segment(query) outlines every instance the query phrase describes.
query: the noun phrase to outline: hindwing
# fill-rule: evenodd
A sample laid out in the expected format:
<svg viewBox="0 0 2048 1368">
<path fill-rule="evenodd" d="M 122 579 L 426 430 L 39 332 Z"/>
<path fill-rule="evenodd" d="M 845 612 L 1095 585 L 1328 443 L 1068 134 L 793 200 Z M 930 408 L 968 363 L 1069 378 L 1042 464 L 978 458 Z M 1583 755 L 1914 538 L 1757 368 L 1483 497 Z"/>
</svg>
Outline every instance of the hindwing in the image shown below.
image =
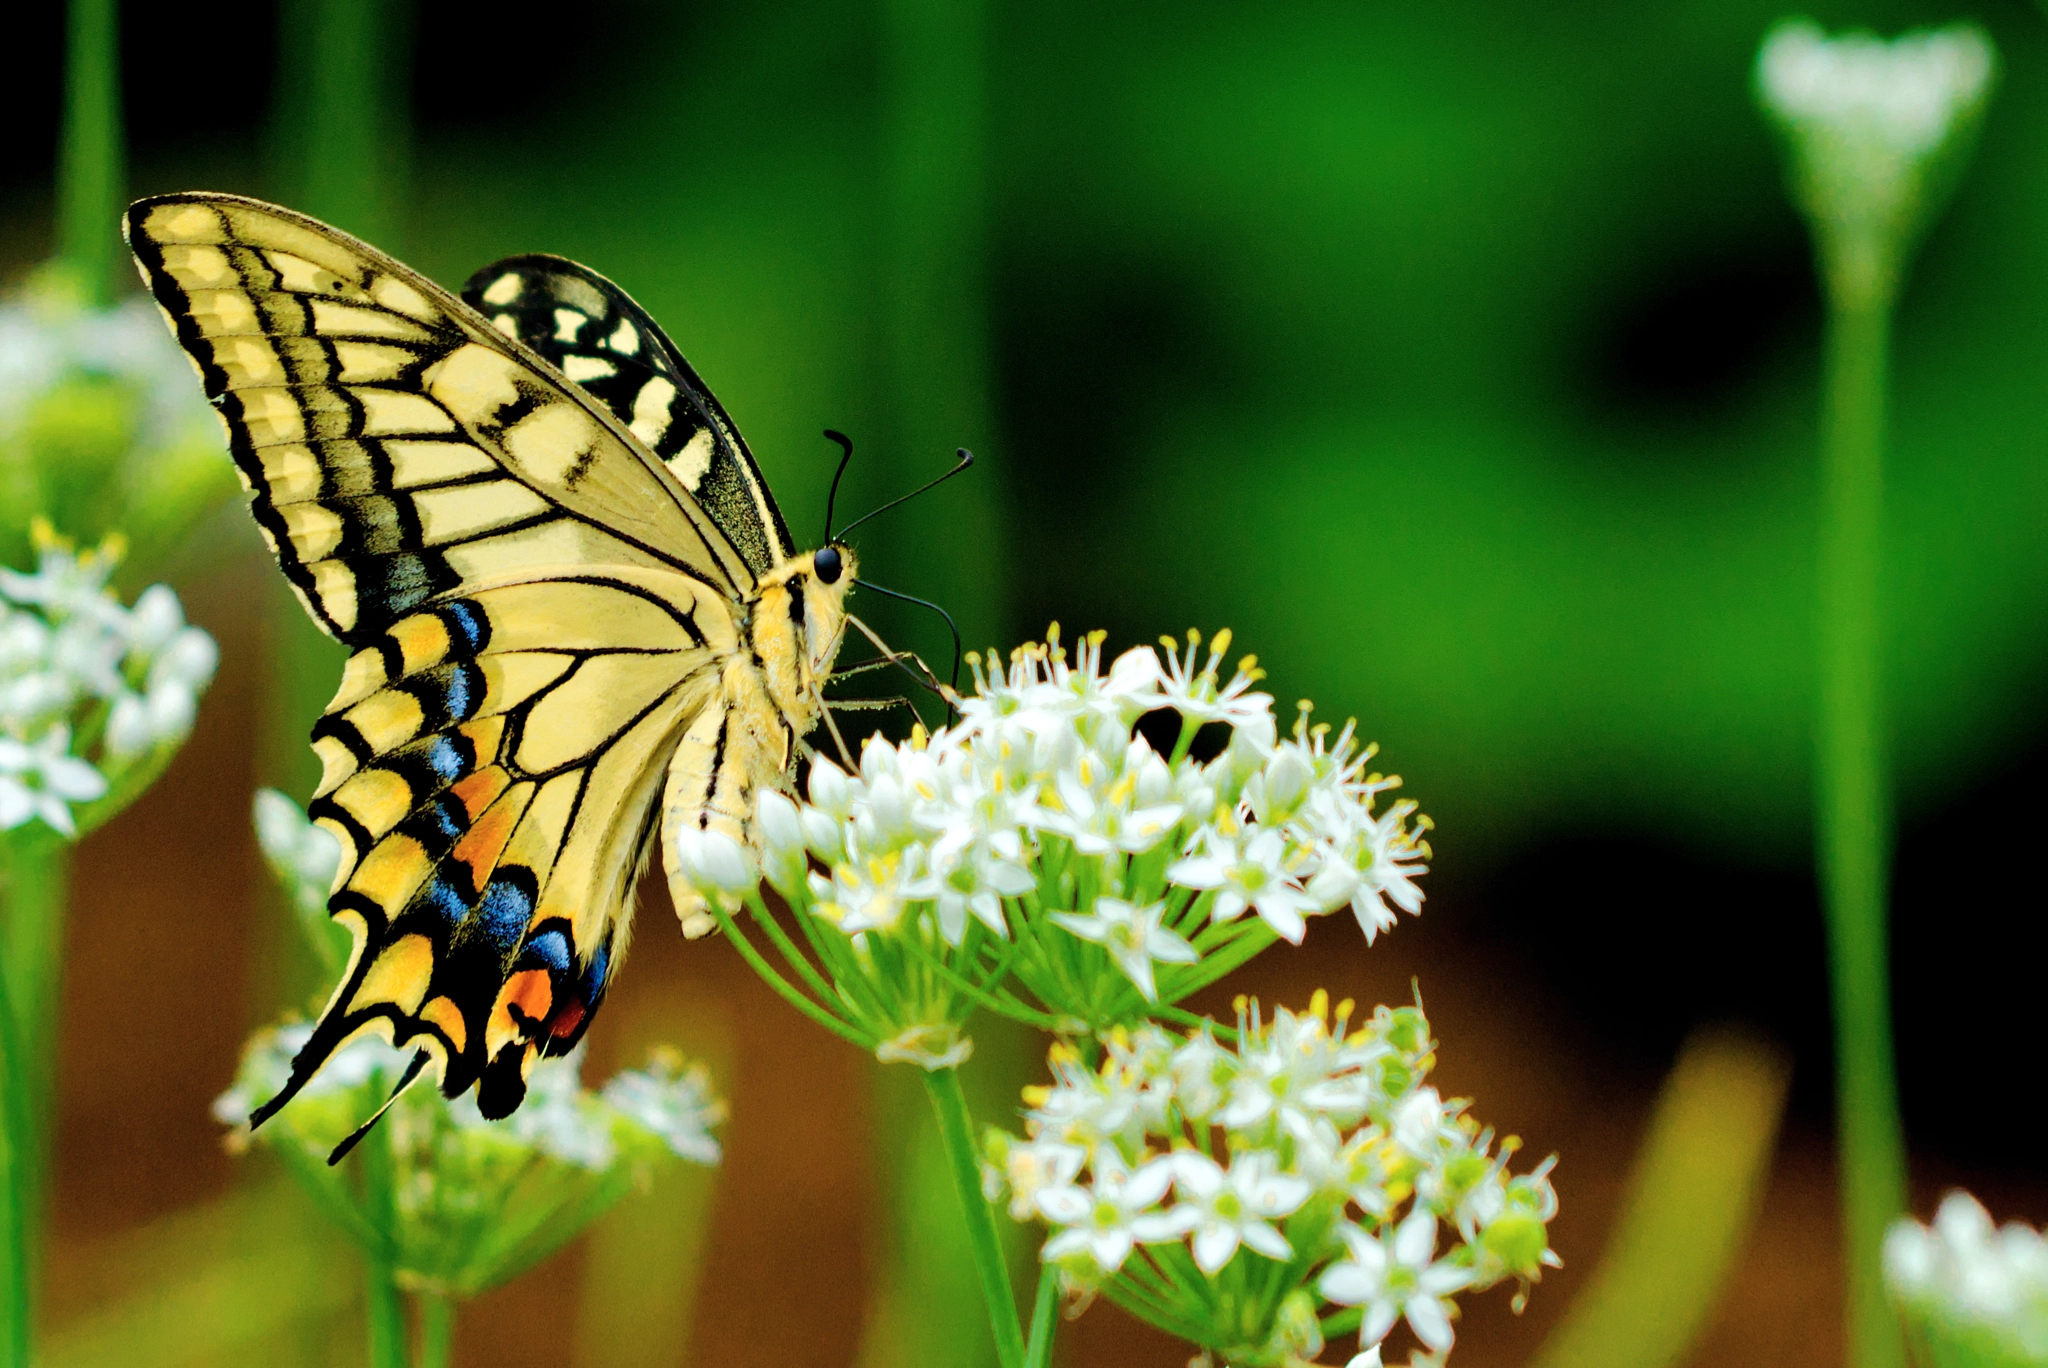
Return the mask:
<svg viewBox="0 0 2048 1368">
<path fill-rule="evenodd" d="M 715 521 L 758 576 L 766 575 L 796 552 L 788 529 L 759 469 L 732 420 L 657 323 L 616 284 L 578 263 L 544 253 L 508 257 L 474 274 L 464 288 L 462 298 L 507 336 L 515 337 L 587 391 L 626 425 L 667 467 Z"/>
<path fill-rule="evenodd" d="M 734 648 L 732 617 L 710 589 L 673 572 L 614 569 L 478 588 L 404 616 L 353 654 L 336 698 L 313 732 L 325 772 L 308 814 L 339 839 L 343 851 L 329 910 L 355 934 L 356 951 L 286 1089 L 259 1117 L 281 1106 L 343 1040 L 368 1027 L 429 1052 L 451 1097 L 482 1081 L 478 1103 L 488 1116 L 506 1115 L 520 1103 L 531 1058 L 573 1048 L 602 999 L 611 969 L 623 953 L 629 923 L 620 915 L 648 848 L 667 756 L 716 694 L 715 662 Z"/>
</svg>

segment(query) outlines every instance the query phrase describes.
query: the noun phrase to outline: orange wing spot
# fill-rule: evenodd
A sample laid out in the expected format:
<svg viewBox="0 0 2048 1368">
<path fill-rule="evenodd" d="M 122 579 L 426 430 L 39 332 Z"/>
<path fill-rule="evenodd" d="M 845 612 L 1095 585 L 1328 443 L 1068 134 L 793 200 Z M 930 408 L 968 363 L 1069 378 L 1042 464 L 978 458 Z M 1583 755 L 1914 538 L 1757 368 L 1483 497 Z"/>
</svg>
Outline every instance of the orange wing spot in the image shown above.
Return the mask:
<svg viewBox="0 0 2048 1368">
<path fill-rule="evenodd" d="M 395 916 L 429 874 L 432 865 L 424 849 L 411 837 L 393 833 L 377 843 L 363 859 L 349 883 L 350 887 L 368 897 L 383 910 L 387 918 Z"/>
<path fill-rule="evenodd" d="M 395 1004 L 406 1016 L 415 1015 L 428 987 L 434 964 L 433 944 L 426 935 L 412 934 L 400 938 L 384 950 L 370 968 L 348 1010 L 354 1012 L 385 1003 Z"/>
<path fill-rule="evenodd" d="M 447 1038 L 455 1055 L 466 1051 L 466 1021 L 459 1006 L 448 996 L 436 996 L 418 1014 L 422 1021 L 440 1030 Z"/>
<path fill-rule="evenodd" d="M 545 1019 L 551 1007 L 553 992 L 550 974 L 546 970 L 534 969 L 515 973 L 507 981 L 500 993 L 487 1026 L 486 1045 L 488 1053 L 495 1057 L 505 1045 L 527 1038 L 530 1028 L 526 1023 L 537 1023 Z M 525 1018 L 524 1022 L 514 1015 L 514 1008 Z"/>
<path fill-rule="evenodd" d="M 495 765 L 467 776 L 451 785 L 448 791 L 463 804 L 472 827 L 480 814 L 490 807 L 505 790 L 510 782 L 507 772 Z"/>
<path fill-rule="evenodd" d="M 476 819 L 452 849 L 452 857 L 469 865 L 474 875 L 473 887 L 481 891 L 486 885 L 525 807 L 523 802 L 509 801 L 497 803 Z"/>
</svg>

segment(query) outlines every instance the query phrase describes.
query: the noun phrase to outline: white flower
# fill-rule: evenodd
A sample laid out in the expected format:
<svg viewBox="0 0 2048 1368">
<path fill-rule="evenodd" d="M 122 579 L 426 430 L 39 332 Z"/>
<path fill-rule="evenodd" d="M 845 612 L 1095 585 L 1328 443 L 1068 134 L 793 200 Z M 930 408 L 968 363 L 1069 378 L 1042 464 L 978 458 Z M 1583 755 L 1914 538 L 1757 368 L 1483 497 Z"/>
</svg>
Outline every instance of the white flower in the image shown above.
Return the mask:
<svg viewBox="0 0 2048 1368">
<path fill-rule="evenodd" d="M 1047 1188 L 1071 1188 L 1085 1164 L 1088 1152 L 1082 1147 L 1051 1140 L 1043 1140 L 1033 1143 L 1012 1143 L 1006 1151 L 1003 1178 L 1010 1194 L 1009 1213 L 1014 1220 L 1025 1221 L 1038 1212 L 1038 1195 Z"/>
<path fill-rule="evenodd" d="M 59 723 L 30 744 L 0 734 L 0 830 L 11 830 L 36 817 L 66 837 L 77 831 L 68 804 L 94 801 L 109 791 L 106 779 L 93 766 L 69 753 L 70 729 Z"/>
<path fill-rule="evenodd" d="M 1298 945 L 1306 934 L 1304 916 L 1323 910 L 1288 876 L 1288 844 L 1280 832 L 1254 827 L 1231 835 L 1209 832 L 1203 853 L 1184 858 L 1168 868 L 1167 878 L 1183 887 L 1217 891 L 1209 915 L 1216 922 L 1233 921 L 1251 907 L 1283 938 Z"/>
<path fill-rule="evenodd" d="M 1913 1319 L 1932 1319 L 1948 1333 L 2003 1340 L 2013 1361 L 2038 1362 L 2048 1358 L 2048 1244 L 2039 1232 L 2017 1221 L 1998 1228 L 1983 1207 L 1968 1193 L 1953 1190 L 1944 1198 L 1929 1228 L 1902 1218 L 1887 1233 L 1883 1250 L 1885 1279 Z"/>
<path fill-rule="evenodd" d="M 1216 1274 L 1234 1255 L 1240 1243 L 1269 1258 L 1284 1261 L 1293 1257 L 1293 1248 L 1270 1221 L 1293 1214 L 1313 1193 L 1313 1185 L 1299 1177 L 1279 1172 L 1277 1155 L 1256 1150 L 1234 1154 L 1228 1171 L 1206 1155 L 1187 1150 L 1173 1156 L 1176 1212 L 1185 1211 L 1192 1235 L 1191 1248 L 1197 1264 L 1205 1273 Z"/>
<path fill-rule="evenodd" d="M 816 914 L 835 924 L 844 933 L 851 935 L 873 930 L 889 931 L 896 926 L 919 874 L 909 857 L 917 853 L 901 851 L 836 863 L 829 879 L 812 872 L 809 878 Z"/>
<path fill-rule="evenodd" d="M 761 846 L 763 874 L 771 885 L 787 897 L 802 885 L 808 873 L 808 848 L 803 824 L 797 805 L 784 794 L 772 789 L 765 789 L 757 796 L 756 823 Z"/>
<path fill-rule="evenodd" d="M 1850 33 L 1831 39 L 1811 22 L 1795 21 L 1780 25 L 1767 38 L 1758 57 L 1758 87 L 1772 112 L 1785 121 L 1841 141 L 1870 144 L 1906 159 L 1937 150 L 1961 114 L 1983 97 L 1994 67 L 1991 48 L 1981 31 L 1970 25 L 1910 33 L 1888 43 L 1868 33 Z"/>
<path fill-rule="evenodd" d="M 1863 295 L 1892 288 L 1903 249 L 1929 211 L 1929 175 L 1962 127 L 1973 122 L 1988 93 L 1995 60 L 1983 31 L 1969 25 L 1911 33 L 1889 43 L 1862 32 L 1830 38 L 1809 22 L 1788 22 L 1773 30 L 1760 50 L 1755 78 L 1761 102 L 1789 135 L 1795 166 L 1794 187 L 1823 247 L 1831 290 Z"/>
<path fill-rule="evenodd" d="M 1103 945 L 1117 966 L 1149 1000 L 1157 998 L 1153 962 L 1187 964 L 1198 962 L 1199 954 L 1180 935 L 1162 926 L 1166 905 L 1159 901 L 1140 908 L 1119 898 L 1097 897 L 1092 915 L 1053 913 L 1050 919 L 1083 940 Z"/>
<path fill-rule="evenodd" d="M 1197 667 L 1201 637 L 1190 631 L 1184 652 L 1172 640 L 1162 640 L 1168 655 L 1162 674 L 1159 704 L 1198 724 L 1220 721 L 1272 741 L 1271 696 L 1251 690 L 1261 676 L 1248 656 L 1228 682 L 1219 687 L 1217 680 L 1219 666 L 1230 645 L 1231 633 L 1226 630 L 1214 634 L 1205 663 Z"/>
<path fill-rule="evenodd" d="M 342 855 L 339 841 L 332 833 L 308 820 L 298 804 L 277 790 L 259 789 L 254 798 L 254 821 L 261 850 L 271 866 L 297 902 L 315 908 L 324 908 Z"/>
<path fill-rule="evenodd" d="M 717 1164 L 722 1151 L 712 1129 L 725 1119 L 726 1106 L 713 1095 L 708 1071 L 701 1065 L 684 1070 L 678 1056 L 659 1051 L 646 1068 L 621 1072 L 606 1083 L 600 1095 L 603 1101 L 661 1139 L 675 1156 L 705 1165 Z"/>
<path fill-rule="evenodd" d="M 1084 751 L 1074 766 L 1060 770 L 1054 785 L 1059 807 L 1039 818 L 1043 828 L 1064 834 L 1084 854 L 1104 855 L 1116 852 L 1139 855 L 1156 847 L 1173 829 L 1183 813 L 1180 804 L 1170 801 L 1171 777 L 1157 758 L 1142 740 L 1133 740 L 1124 751 L 1121 767 L 1091 751 Z"/>
<path fill-rule="evenodd" d="M 671 867 L 681 875 L 702 895 L 727 906 L 742 901 L 759 886 L 760 876 L 751 851 L 723 832 L 684 826 L 674 831 L 670 843 Z"/>
<path fill-rule="evenodd" d="M 1394 1116 L 1393 1138 L 1400 1147 L 1416 1159 L 1426 1162 L 1436 1159 L 1448 1149 L 1460 1145 L 1463 1137 L 1456 1123 L 1457 1108 L 1444 1102 L 1434 1087 L 1425 1087 L 1417 1090 L 1400 1105 Z"/>
<path fill-rule="evenodd" d="M 1161 1157 L 1140 1166 L 1133 1172 L 1111 1150 L 1097 1154 L 1090 1188 L 1074 1184 L 1044 1187 L 1036 1196 L 1039 1212 L 1059 1228 L 1040 1250 L 1043 1261 L 1053 1262 L 1085 1252 L 1105 1274 L 1119 1270 L 1138 1240 L 1138 1227 L 1148 1213 L 1166 1196 L 1174 1176 L 1171 1160 Z"/>
<path fill-rule="evenodd" d="M 1446 1297 L 1469 1285 L 1468 1271 L 1434 1261 L 1437 1219 L 1425 1209 L 1415 1210 L 1396 1228 L 1390 1241 L 1384 1242 L 1356 1226 L 1346 1225 L 1340 1232 L 1350 1257 L 1331 1266 L 1318 1281 L 1318 1288 L 1330 1301 L 1363 1308 L 1360 1336 L 1361 1347 L 1377 1344 L 1404 1315 L 1419 1339 L 1431 1350 L 1446 1351 L 1455 1341 Z"/>
</svg>

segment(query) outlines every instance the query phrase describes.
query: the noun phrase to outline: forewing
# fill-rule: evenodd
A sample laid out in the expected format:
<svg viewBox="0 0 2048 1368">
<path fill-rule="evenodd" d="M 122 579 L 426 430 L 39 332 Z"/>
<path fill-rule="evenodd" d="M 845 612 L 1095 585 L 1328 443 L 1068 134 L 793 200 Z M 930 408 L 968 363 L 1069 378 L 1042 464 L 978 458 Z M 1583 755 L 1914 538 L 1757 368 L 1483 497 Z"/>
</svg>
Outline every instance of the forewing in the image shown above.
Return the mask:
<svg viewBox="0 0 2048 1368">
<path fill-rule="evenodd" d="M 329 908 L 355 935 L 356 953 L 283 1092 L 258 1114 L 258 1121 L 286 1103 L 341 1043 L 364 1029 L 388 1030 L 395 1043 L 428 1051 L 451 1097 L 483 1080 L 478 1103 L 489 1116 L 516 1108 L 532 1058 L 571 1049 L 599 1004 L 628 929 L 621 914 L 649 846 L 665 759 L 716 687 L 713 663 L 732 651 L 732 622 L 710 590 L 673 572 L 617 570 L 482 589 L 404 616 L 353 655 L 336 698 L 314 732 L 325 773 L 309 813 L 340 840 L 343 854 Z"/>
<path fill-rule="evenodd" d="M 590 269 L 560 257 L 534 253 L 504 259 L 476 273 L 463 288 L 463 299 L 507 336 L 515 337 L 599 401 L 661 460 L 718 525 L 758 577 L 765 575 L 796 551 L 781 514 L 736 425 L 655 321 L 615 284 Z"/>
<path fill-rule="evenodd" d="M 140 201 L 127 212 L 126 233 L 143 275 L 221 415 L 255 515 L 290 582 L 325 631 L 354 646 L 370 641 L 407 612 L 470 586 L 543 567 L 621 565 L 676 569 L 734 597 L 754 587 L 753 569 L 696 501 L 614 416 L 535 353 L 493 328 L 459 299 L 385 255 L 315 220 L 257 201 L 212 194 L 181 194 Z"/>
</svg>

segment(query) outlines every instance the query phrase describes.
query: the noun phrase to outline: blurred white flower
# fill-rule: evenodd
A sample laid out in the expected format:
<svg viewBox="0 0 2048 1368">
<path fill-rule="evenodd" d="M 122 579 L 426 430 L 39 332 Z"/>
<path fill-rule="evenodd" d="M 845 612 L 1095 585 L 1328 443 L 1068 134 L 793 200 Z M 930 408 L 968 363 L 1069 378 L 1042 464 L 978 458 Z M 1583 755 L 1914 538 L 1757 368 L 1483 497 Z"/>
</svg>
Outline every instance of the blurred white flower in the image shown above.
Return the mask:
<svg viewBox="0 0 2048 1368">
<path fill-rule="evenodd" d="M 1885 1279 L 1908 1319 L 1936 1348 L 1935 1362 L 1949 1361 L 1941 1350 L 1957 1340 L 2000 1348 L 1999 1362 L 2048 1363 L 2048 1243 L 2039 1232 L 2017 1221 L 1996 1228 L 1988 1212 L 1968 1193 L 1953 1190 L 1944 1198 L 1930 1227 L 1902 1218 L 1888 1230 L 1884 1246 Z"/>
<path fill-rule="evenodd" d="M 33 745 L 0 734 L 0 830 L 10 830 L 35 817 L 67 837 L 76 831 L 68 804 L 93 801 L 107 793 L 107 781 L 92 765 L 69 754 L 70 732 L 67 724 L 52 725 Z"/>
<path fill-rule="evenodd" d="M 1888 43 L 1866 32 L 1830 37 L 1809 21 L 1791 21 L 1774 28 L 1759 52 L 1755 77 L 1759 99 L 1787 134 L 1793 152 L 1795 192 L 1820 237 L 1833 287 L 1861 292 L 1891 288 L 1900 254 L 1934 206 L 1934 174 L 1982 109 L 1996 65 L 1989 40 L 1974 24 L 1912 33 Z"/>
<path fill-rule="evenodd" d="M 106 585 L 119 556 L 113 545 L 80 554 L 40 523 L 34 529 L 39 564 L 32 574 L 0 568 L 0 830 L 37 818 L 67 837 L 77 833 L 71 805 L 98 801 L 138 769 L 144 783 L 190 733 L 201 693 L 218 665 L 212 637 L 186 624 L 175 594 L 165 585 L 146 588 L 132 608 L 123 606 Z"/>
<path fill-rule="evenodd" d="M 1185 1211 L 1193 1256 L 1202 1272 L 1214 1275 L 1234 1256 L 1240 1243 L 1274 1260 L 1290 1259 L 1295 1251 L 1270 1221 L 1293 1214 L 1314 1193 L 1314 1184 L 1298 1176 L 1278 1172 L 1278 1159 L 1270 1152 L 1252 1151 L 1236 1158 L 1227 1170 L 1203 1153 L 1184 1151 L 1174 1156 L 1174 1183 L 1179 1209 Z"/>
<path fill-rule="evenodd" d="M 1172 1162 L 1161 1157 L 1130 1170 L 1112 1150 L 1095 1156 L 1091 1186 L 1048 1186 L 1038 1191 L 1036 1205 L 1043 1216 L 1063 1227 L 1044 1244 L 1040 1257 L 1050 1263 L 1085 1253 L 1105 1275 L 1120 1269 L 1145 1230 L 1148 1216 L 1169 1191 L 1173 1176 Z M 1153 1230 L 1152 1239 L 1175 1239 L 1172 1233 Z"/>
<path fill-rule="evenodd" d="M 1348 1224 L 1340 1232 L 1349 1256 L 1323 1272 L 1318 1289 L 1334 1303 L 1361 1307 L 1360 1347 L 1377 1345 L 1403 1316 L 1420 1340 L 1433 1351 L 1448 1351 L 1454 1340 L 1448 1296 L 1465 1288 L 1471 1280 L 1468 1270 L 1435 1260 L 1436 1218 L 1427 1208 L 1418 1208 L 1397 1226 L 1388 1241 Z"/>
</svg>

